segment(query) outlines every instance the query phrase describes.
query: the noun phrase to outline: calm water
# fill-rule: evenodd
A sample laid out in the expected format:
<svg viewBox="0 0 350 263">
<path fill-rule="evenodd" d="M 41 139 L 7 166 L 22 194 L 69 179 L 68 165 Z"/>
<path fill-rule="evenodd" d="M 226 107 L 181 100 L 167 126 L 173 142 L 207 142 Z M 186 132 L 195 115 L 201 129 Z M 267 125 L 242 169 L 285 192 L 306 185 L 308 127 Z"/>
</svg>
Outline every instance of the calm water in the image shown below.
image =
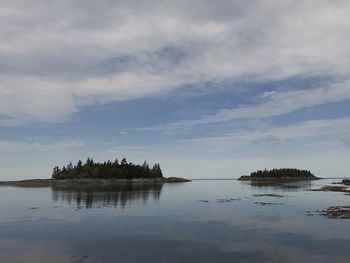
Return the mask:
<svg viewBox="0 0 350 263">
<path fill-rule="evenodd" d="M 116 188 L 30 188 L 0 187 L 0 262 L 173 262 L 350 262 L 350 220 L 329 219 L 319 215 L 308 216 L 307 211 L 321 210 L 334 205 L 350 205 L 350 197 L 341 193 L 323 192 L 310 192 L 305 189 L 321 187 L 339 179 L 310 182 L 285 184 L 267 186 L 253 185 L 233 180 L 213 180 L 176 184 L 132 186 Z M 278 194 L 284 197 L 253 196 L 262 194 Z"/>
</svg>

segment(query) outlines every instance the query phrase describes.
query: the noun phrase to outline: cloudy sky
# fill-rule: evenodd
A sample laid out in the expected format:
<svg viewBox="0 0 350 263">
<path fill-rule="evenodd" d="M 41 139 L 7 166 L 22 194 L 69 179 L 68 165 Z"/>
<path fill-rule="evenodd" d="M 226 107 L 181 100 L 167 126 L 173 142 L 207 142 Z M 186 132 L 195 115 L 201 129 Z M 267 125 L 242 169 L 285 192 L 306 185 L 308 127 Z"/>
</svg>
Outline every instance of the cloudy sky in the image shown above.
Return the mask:
<svg viewBox="0 0 350 263">
<path fill-rule="evenodd" d="M 166 176 L 181 176 L 191 178 L 221 178 L 236 177 L 256 169 L 279 167 L 295 167 L 308 169 L 323 177 L 350 176 L 350 2 L 346 0 L 322 1 L 276 0 L 221 0 L 217 1 L 201 0 L 172 1 L 162 0 L 73 0 L 1 0 L 0 8 L 0 179 L 4 180 L 51 176 L 52 167 L 92 156 L 96 161 L 126 157 L 131 162 L 160 162 Z"/>
</svg>

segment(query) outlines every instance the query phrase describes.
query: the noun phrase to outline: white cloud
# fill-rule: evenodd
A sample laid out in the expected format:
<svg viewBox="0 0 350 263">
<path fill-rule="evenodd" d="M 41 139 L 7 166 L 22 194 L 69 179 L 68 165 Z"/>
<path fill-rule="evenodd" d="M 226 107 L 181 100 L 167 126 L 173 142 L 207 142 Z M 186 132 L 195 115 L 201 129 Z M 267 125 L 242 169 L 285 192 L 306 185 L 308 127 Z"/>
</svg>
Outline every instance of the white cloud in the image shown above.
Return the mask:
<svg viewBox="0 0 350 263">
<path fill-rule="evenodd" d="M 254 79 L 259 80 L 281 79 L 293 76 L 326 74 L 348 78 L 350 71 L 348 60 L 350 54 L 349 19 L 350 5 L 348 1 L 288 1 L 278 2 L 270 0 L 260 1 L 223 1 L 218 4 L 211 1 L 187 1 L 182 3 L 170 1 L 98 1 L 61 1 L 49 4 L 42 0 L 11 1 L 5 0 L 0 3 L 0 40 L 0 114 L 9 118 L 1 124 L 12 124 L 30 120 L 49 121 L 61 121 L 84 105 L 119 100 L 128 100 L 165 92 L 183 85 L 205 81 Z M 240 109 L 248 116 L 250 109 Z M 233 113 L 221 112 L 223 116 Z"/>
<path fill-rule="evenodd" d="M 350 99 L 350 82 L 348 79 L 347 81 L 332 85 L 309 90 L 286 91 L 263 94 L 264 102 L 259 105 L 249 106 L 242 106 L 237 108 L 220 110 L 217 114 L 203 118 L 203 119 L 198 122 L 216 122 L 225 121 L 242 118 L 248 119 L 263 118 L 280 115 L 304 108 L 313 107 L 324 103 L 328 103 L 342 101 Z"/>
<path fill-rule="evenodd" d="M 338 144 L 338 140 L 345 134 L 348 134 L 350 130 L 350 118 L 337 118 L 339 119 L 319 120 L 311 120 L 302 122 L 297 124 L 282 126 L 268 126 L 258 127 L 252 130 L 244 130 L 231 133 L 217 137 L 208 137 L 185 140 L 186 143 L 205 144 L 209 147 L 225 147 L 235 145 L 245 145 L 255 143 L 266 143 L 285 142 L 298 140 L 308 138 L 311 143 L 314 139 L 318 139 L 317 142 L 322 144 L 323 140 L 319 136 L 326 136 L 327 140 L 333 140 L 333 144 Z"/>
<path fill-rule="evenodd" d="M 220 109 L 217 113 L 196 119 L 179 121 L 171 123 L 149 127 L 137 129 L 136 130 L 176 131 L 185 128 L 195 127 L 195 125 L 225 122 L 237 119 L 261 119 L 280 115 L 290 113 L 297 110 L 314 107 L 325 103 L 329 103 L 350 100 L 350 79 L 342 82 L 314 89 L 309 89 L 289 91 L 276 91 L 263 93 L 260 97 L 260 103 L 256 105 L 240 105 L 235 108 L 229 109 Z"/>
<path fill-rule="evenodd" d="M 4 119 L 3 123 L 10 125 L 14 125 L 23 121 L 29 120 L 42 121 L 61 121 L 65 119 L 67 115 L 76 111 L 74 99 L 70 90 L 63 85 L 51 81 L 44 78 L 24 77 L 17 76 L 17 77 L 0 76 L 0 113 L 8 117 L 8 119 Z"/>
<path fill-rule="evenodd" d="M 3 153 L 9 154 L 22 155 L 26 155 L 35 152 L 39 152 L 43 153 L 53 151 L 58 151 L 73 148 L 82 147 L 85 145 L 82 141 L 76 140 L 66 140 L 68 141 L 63 141 L 52 143 L 33 142 L 11 141 L 0 141 L 0 147 L 3 151 Z"/>
</svg>

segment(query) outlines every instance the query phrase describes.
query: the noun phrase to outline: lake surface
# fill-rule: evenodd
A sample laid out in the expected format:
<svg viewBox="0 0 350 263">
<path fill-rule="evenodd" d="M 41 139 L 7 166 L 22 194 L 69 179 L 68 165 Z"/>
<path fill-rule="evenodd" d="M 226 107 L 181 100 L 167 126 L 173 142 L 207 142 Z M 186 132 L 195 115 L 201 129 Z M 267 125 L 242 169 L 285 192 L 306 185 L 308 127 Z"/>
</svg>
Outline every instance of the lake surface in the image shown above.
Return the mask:
<svg viewBox="0 0 350 263">
<path fill-rule="evenodd" d="M 340 219 L 330 219 L 314 212 L 333 206 L 350 205 L 350 196 L 342 193 L 305 191 L 310 188 L 317 188 L 341 180 L 326 179 L 318 181 L 271 185 L 255 185 L 234 180 L 200 180 L 186 183 L 155 185 L 132 185 L 115 188 L 42 187 L 38 188 L 0 187 L 0 262 L 138 262 L 324 262 L 350 262 L 350 220 Z M 274 194 L 277 196 L 263 196 L 267 194 Z"/>
</svg>

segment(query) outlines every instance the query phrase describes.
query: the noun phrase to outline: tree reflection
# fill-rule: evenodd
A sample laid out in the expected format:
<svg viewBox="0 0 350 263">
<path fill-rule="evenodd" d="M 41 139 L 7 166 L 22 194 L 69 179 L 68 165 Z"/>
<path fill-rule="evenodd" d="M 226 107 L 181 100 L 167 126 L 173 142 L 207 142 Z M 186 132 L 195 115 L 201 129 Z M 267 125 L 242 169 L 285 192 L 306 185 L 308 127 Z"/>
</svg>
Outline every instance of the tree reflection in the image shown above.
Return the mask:
<svg viewBox="0 0 350 263">
<path fill-rule="evenodd" d="M 300 191 L 304 190 L 309 189 L 311 188 L 314 182 L 314 180 L 251 180 L 249 181 L 240 181 L 242 185 L 250 185 L 253 191 L 254 190 L 276 191 L 291 192 Z"/>
<path fill-rule="evenodd" d="M 87 209 L 101 207 L 117 207 L 124 208 L 129 204 L 134 202 L 141 201 L 145 204 L 148 200 L 158 201 L 160 197 L 163 184 L 122 184 L 124 185 L 102 186 L 52 186 L 52 198 L 55 203 L 62 201 L 70 205 L 75 205 L 78 209 L 85 208 Z"/>
</svg>

